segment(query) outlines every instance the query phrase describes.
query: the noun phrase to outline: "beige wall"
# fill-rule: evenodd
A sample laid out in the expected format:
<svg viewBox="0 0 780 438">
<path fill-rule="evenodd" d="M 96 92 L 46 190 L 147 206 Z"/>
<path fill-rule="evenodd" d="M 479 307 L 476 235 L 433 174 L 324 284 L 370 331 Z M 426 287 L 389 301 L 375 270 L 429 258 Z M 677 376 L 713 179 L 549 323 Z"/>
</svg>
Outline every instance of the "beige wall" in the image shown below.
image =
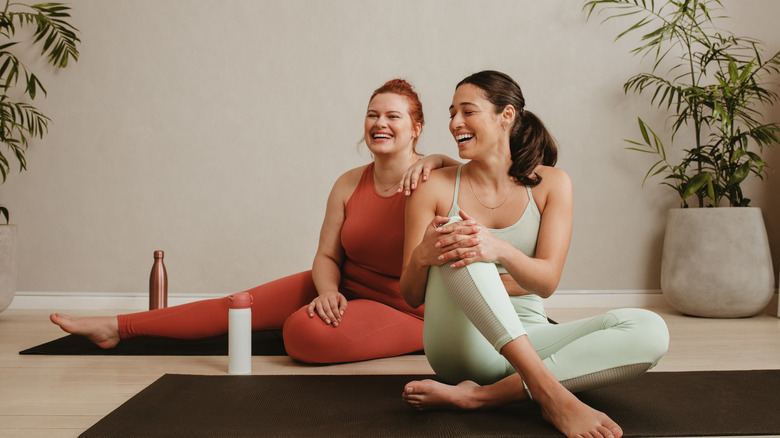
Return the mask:
<svg viewBox="0 0 780 438">
<path fill-rule="evenodd" d="M 83 42 L 80 61 L 64 72 L 44 76 L 49 98 L 38 103 L 53 120 L 49 135 L 28 150 L 29 172 L 12 175 L 0 189 L 0 197 L 19 226 L 19 291 L 140 292 L 146 290 L 154 249 L 165 249 L 171 293 L 229 293 L 308 268 L 315 250 L 327 193 L 340 172 L 369 161 L 368 153 L 355 145 L 362 135 L 363 114 L 371 91 L 392 77 L 405 77 L 418 87 L 428 118 L 420 147 L 425 152 L 456 153 L 447 129 L 448 108 L 455 83 L 470 73 L 487 68 L 508 72 L 523 86 L 529 108 L 544 120 L 560 144 L 560 166 L 572 176 L 575 186 L 575 231 L 560 289 L 600 290 L 657 289 L 666 209 L 678 205 L 674 193 L 652 182 L 640 188 L 650 158 L 624 150 L 623 138 L 636 138 L 636 116 L 663 121 L 642 97 L 623 96 L 621 83 L 639 70 L 639 59 L 628 54 L 634 40 L 612 42 L 620 26 L 585 21 L 579 1 L 487 1 L 419 0 L 377 1 L 69 0 Z M 772 52 L 780 48 L 774 17 L 780 16 L 780 1 L 755 0 L 748 2 L 729 1 L 732 30 L 763 39 Z M 780 185 L 776 168 L 764 185 L 750 184 L 749 195 L 764 211 L 775 257 L 780 253 L 780 212 L 773 197 Z M 774 167 L 780 166 L 777 149 L 768 156 Z M 775 108 L 770 120 L 780 121 L 780 112 Z"/>
</svg>

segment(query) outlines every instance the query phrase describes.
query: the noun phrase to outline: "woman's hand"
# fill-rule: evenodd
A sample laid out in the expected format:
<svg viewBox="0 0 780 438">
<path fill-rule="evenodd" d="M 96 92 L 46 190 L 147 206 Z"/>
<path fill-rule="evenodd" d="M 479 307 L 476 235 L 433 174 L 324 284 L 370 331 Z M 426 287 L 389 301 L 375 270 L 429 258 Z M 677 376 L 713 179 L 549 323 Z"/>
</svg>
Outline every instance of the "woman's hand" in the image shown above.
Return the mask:
<svg viewBox="0 0 780 438">
<path fill-rule="evenodd" d="M 487 228 L 478 223 L 462 210 L 459 215 L 465 220 L 452 223 L 440 228 L 442 234 L 434 245 L 441 251 L 438 257 L 440 265 L 454 260 L 450 267 L 459 268 L 480 261 L 493 262 L 499 260 L 507 244 L 508 243 L 494 237 Z"/>
<path fill-rule="evenodd" d="M 441 216 L 435 216 L 433 220 L 426 227 L 422 240 L 416 248 L 413 255 L 420 266 L 438 266 L 443 263 L 439 258 L 441 251 L 439 248 L 438 240 L 442 237 L 442 233 L 447 231 L 441 226 L 451 220 L 447 217 Z"/>
<path fill-rule="evenodd" d="M 402 178 L 398 192 L 403 192 L 406 196 L 410 196 L 412 191 L 417 188 L 418 184 L 428 180 L 431 171 L 438 168 L 443 167 L 445 163 L 442 155 L 436 154 L 429 155 L 419 160 L 408 168 Z"/>
<path fill-rule="evenodd" d="M 313 318 L 316 312 L 325 324 L 332 324 L 334 328 L 338 326 L 347 307 L 347 301 L 342 293 L 335 291 L 327 292 L 321 294 L 310 303 L 308 307 L 309 318 Z"/>
</svg>

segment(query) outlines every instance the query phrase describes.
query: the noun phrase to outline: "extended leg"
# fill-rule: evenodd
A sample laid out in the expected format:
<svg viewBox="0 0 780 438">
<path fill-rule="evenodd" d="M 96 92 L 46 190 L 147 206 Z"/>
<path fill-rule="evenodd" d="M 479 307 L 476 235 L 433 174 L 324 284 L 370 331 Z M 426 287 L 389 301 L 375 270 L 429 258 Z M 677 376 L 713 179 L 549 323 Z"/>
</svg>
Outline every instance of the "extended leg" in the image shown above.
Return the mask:
<svg viewBox="0 0 780 438">
<path fill-rule="evenodd" d="M 226 333 L 228 325 L 228 299 L 226 298 L 206 300 L 168 308 L 111 317 L 72 318 L 58 314 L 51 315 L 50 319 L 69 333 L 83 335 L 103 348 L 112 348 L 122 339 L 139 336 L 150 336 L 189 339 L 203 338 Z M 281 329 L 287 317 L 299 308 L 308 303 L 317 295 L 311 277 L 311 271 L 306 271 L 265 284 L 249 290 L 254 295 L 254 303 L 252 307 L 253 330 Z"/>
</svg>

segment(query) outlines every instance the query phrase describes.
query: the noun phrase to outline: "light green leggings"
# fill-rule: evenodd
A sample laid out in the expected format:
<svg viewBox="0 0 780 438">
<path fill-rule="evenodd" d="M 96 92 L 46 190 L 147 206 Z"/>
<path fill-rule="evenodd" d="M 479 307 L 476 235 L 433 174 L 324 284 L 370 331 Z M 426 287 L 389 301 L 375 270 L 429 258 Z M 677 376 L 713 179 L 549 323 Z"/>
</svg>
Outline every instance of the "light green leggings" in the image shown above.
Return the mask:
<svg viewBox="0 0 780 438">
<path fill-rule="evenodd" d="M 669 336 L 665 321 L 655 313 L 641 309 L 617 309 L 592 318 L 557 324 L 548 323 L 540 297 L 534 295 L 511 297 L 507 294 L 495 265 L 491 263 L 477 262 L 455 270 L 447 265 L 430 268 L 425 299 L 424 344 L 427 359 L 439 378 L 452 385 L 469 379 L 482 385 L 494 383 L 516 372 L 509 362 L 498 353 L 505 344 L 520 336 L 526 335 L 545 365 L 568 390 L 576 392 L 620 382 L 637 377 L 656 365 L 668 348 Z"/>
</svg>

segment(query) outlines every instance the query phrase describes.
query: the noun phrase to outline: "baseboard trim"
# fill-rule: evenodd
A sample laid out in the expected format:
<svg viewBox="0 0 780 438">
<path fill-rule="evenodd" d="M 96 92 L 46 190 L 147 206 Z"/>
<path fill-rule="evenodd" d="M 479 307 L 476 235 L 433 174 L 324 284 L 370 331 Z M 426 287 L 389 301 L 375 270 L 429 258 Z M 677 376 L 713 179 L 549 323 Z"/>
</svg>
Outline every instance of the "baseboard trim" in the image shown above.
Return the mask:
<svg viewBox="0 0 780 438">
<path fill-rule="evenodd" d="M 83 292 L 42 292 L 18 291 L 8 309 L 40 309 L 63 310 L 99 310 L 103 309 L 137 311 L 148 309 L 149 301 L 148 294 L 142 293 Z M 219 295 L 196 294 L 168 294 L 168 305 L 173 306 L 206 299 L 219 298 Z"/>
<path fill-rule="evenodd" d="M 140 311 L 148 308 L 148 295 L 143 293 L 79 292 L 41 292 L 21 291 L 16 294 L 9 308 L 13 309 L 88 310 L 121 310 Z M 545 301 L 545 306 L 552 308 L 573 308 L 636 307 L 669 307 L 659 290 L 560 290 Z M 221 297 L 221 295 L 193 294 L 169 294 L 168 301 L 169 307 L 200 300 Z"/>
<path fill-rule="evenodd" d="M 39 292 L 19 291 L 8 308 L 14 309 L 77 310 L 108 310 L 139 311 L 148 309 L 148 295 L 144 293 L 75 292 Z M 620 308 L 627 307 L 650 308 L 666 308 L 670 307 L 660 290 L 560 290 L 545 301 L 545 308 Z M 172 306 L 210 298 L 220 298 L 222 295 L 192 294 L 169 294 L 168 305 Z M 776 292 L 767 308 L 778 309 L 778 296 Z"/>
</svg>

